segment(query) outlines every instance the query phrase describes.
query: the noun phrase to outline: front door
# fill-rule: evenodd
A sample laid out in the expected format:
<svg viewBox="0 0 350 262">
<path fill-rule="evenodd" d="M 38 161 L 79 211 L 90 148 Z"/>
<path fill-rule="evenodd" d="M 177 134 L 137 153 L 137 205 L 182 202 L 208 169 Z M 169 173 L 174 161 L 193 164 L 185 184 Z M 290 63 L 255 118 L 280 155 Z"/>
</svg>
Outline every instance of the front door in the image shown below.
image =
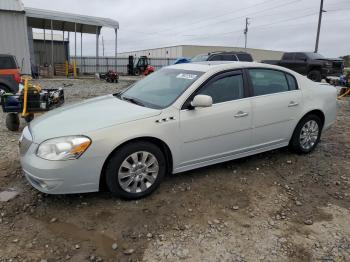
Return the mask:
<svg viewBox="0 0 350 262">
<path fill-rule="evenodd" d="M 180 168 L 187 169 L 186 167 L 196 167 L 196 165 L 211 164 L 231 157 L 236 154 L 246 151 L 251 144 L 252 126 L 252 120 L 251 101 L 247 94 L 245 87 L 246 86 L 242 71 L 233 71 L 220 74 L 213 78 L 206 84 L 198 89 L 189 99 L 187 103 L 191 102 L 195 95 L 202 94 L 211 96 L 213 100 L 213 106 L 206 108 L 200 108 L 190 109 L 186 108 L 186 103 L 180 113 L 180 137 L 182 138 L 181 161 Z"/>
</svg>

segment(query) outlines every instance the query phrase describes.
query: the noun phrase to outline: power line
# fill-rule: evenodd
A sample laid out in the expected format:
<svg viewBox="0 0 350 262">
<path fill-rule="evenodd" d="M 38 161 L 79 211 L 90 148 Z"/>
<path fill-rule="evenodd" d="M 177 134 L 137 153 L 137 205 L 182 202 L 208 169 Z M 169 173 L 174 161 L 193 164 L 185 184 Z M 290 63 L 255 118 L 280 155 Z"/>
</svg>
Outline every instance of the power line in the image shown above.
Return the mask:
<svg viewBox="0 0 350 262">
<path fill-rule="evenodd" d="M 262 5 L 267 4 L 265 3 L 274 2 L 278 0 L 267 0 L 260 2 L 261 3 L 251 5 L 244 8 L 239 9 L 235 9 L 228 12 L 226 12 L 220 15 L 211 16 L 207 17 L 202 17 L 201 19 L 190 22 L 191 25 L 193 25 L 205 22 L 208 20 L 212 20 L 216 18 L 220 18 L 223 16 L 229 15 L 235 13 L 241 12 L 241 11 L 256 7 Z M 148 34 L 158 34 L 162 32 L 174 31 L 173 27 L 165 29 L 155 32 L 151 32 Z M 302 1 L 300 0 L 295 0 L 298 1 Z"/>
<path fill-rule="evenodd" d="M 210 25 L 213 25 L 222 23 L 226 22 L 240 19 L 246 17 L 247 15 L 250 16 L 268 11 L 287 6 L 293 4 L 297 2 L 304 1 L 302 0 L 294 0 L 289 2 L 270 7 L 254 12 L 241 16 L 222 20 L 220 21 L 211 22 L 204 25 L 201 25 L 194 27 L 189 28 L 185 30 L 181 30 L 172 28 L 171 29 L 163 30 L 157 32 L 147 33 L 149 35 L 145 37 L 150 37 L 152 36 L 161 34 L 163 32 L 169 33 L 172 32 L 182 32 L 180 33 L 191 31 L 195 29 L 205 28 L 206 27 Z M 226 15 L 229 14 L 241 12 L 243 10 L 258 6 L 267 2 L 271 2 L 271 0 L 270 1 L 266 1 L 259 3 L 261 4 L 252 5 L 252 6 L 240 9 L 236 9 L 235 11 L 227 13 Z M 189 23 L 192 25 L 205 22 L 206 22 L 204 17 L 200 22 Z M 222 17 L 222 15 L 220 16 L 215 16 L 215 18 L 220 17 Z"/>
</svg>

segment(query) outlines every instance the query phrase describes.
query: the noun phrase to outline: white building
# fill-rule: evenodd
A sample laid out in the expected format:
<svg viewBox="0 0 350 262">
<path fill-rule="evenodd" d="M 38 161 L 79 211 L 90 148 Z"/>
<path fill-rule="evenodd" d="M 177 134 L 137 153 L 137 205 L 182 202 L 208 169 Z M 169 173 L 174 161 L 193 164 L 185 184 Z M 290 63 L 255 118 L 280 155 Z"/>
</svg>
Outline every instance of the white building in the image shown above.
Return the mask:
<svg viewBox="0 0 350 262">
<path fill-rule="evenodd" d="M 279 51 L 268 50 L 260 49 L 247 48 L 222 46 L 212 46 L 190 45 L 181 45 L 177 46 L 174 46 L 134 51 L 119 53 L 118 56 L 121 57 L 127 57 L 131 55 L 135 57 L 146 56 L 150 58 L 170 58 L 187 57 L 189 58 L 201 54 L 217 51 L 244 51 L 250 53 L 255 61 L 268 60 L 275 60 L 281 59 L 283 52 Z"/>
</svg>

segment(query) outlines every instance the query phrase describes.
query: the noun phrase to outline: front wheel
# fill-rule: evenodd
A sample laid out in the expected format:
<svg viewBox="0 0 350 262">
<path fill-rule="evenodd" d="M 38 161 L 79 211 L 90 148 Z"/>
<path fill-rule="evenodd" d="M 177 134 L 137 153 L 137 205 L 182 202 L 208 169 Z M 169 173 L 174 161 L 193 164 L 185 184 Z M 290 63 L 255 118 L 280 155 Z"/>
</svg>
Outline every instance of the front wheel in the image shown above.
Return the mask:
<svg viewBox="0 0 350 262">
<path fill-rule="evenodd" d="M 127 199 L 136 199 L 144 197 L 152 193 L 159 185 L 166 172 L 166 164 L 164 155 L 160 149 L 155 145 L 151 143 L 142 141 L 140 142 L 130 143 L 115 152 L 109 161 L 106 170 L 106 182 L 109 189 L 114 195 Z"/>
<path fill-rule="evenodd" d="M 290 148 L 295 152 L 301 154 L 306 154 L 312 152 L 316 147 L 320 140 L 322 129 L 322 122 L 320 118 L 316 115 L 311 114 L 304 117 L 298 124 L 294 131 L 292 138 L 290 142 Z"/>
</svg>

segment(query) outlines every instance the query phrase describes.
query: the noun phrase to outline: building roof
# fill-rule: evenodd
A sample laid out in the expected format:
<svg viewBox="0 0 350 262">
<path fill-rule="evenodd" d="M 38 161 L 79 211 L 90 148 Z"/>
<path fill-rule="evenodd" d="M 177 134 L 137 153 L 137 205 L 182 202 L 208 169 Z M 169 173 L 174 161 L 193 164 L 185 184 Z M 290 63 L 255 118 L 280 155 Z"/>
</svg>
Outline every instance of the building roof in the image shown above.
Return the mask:
<svg viewBox="0 0 350 262">
<path fill-rule="evenodd" d="M 96 33 L 96 29 L 100 30 L 101 27 L 109 27 L 115 29 L 119 29 L 119 23 L 113 19 L 96 17 L 75 14 L 55 11 L 39 9 L 35 8 L 24 8 L 27 17 L 28 25 L 34 28 L 45 29 L 51 29 L 51 19 L 53 22 L 53 30 L 68 31 L 74 32 L 76 23 L 76 31 L 83 33 Z"/>
<path fill-rule="evenodd" d="M 20 12 L 24 12 L 24 8 L 23 4 L 21 0 L 1 0 L 0 3 L 0 10 L 3 11 L 9 11 Z"/>
</svg>

